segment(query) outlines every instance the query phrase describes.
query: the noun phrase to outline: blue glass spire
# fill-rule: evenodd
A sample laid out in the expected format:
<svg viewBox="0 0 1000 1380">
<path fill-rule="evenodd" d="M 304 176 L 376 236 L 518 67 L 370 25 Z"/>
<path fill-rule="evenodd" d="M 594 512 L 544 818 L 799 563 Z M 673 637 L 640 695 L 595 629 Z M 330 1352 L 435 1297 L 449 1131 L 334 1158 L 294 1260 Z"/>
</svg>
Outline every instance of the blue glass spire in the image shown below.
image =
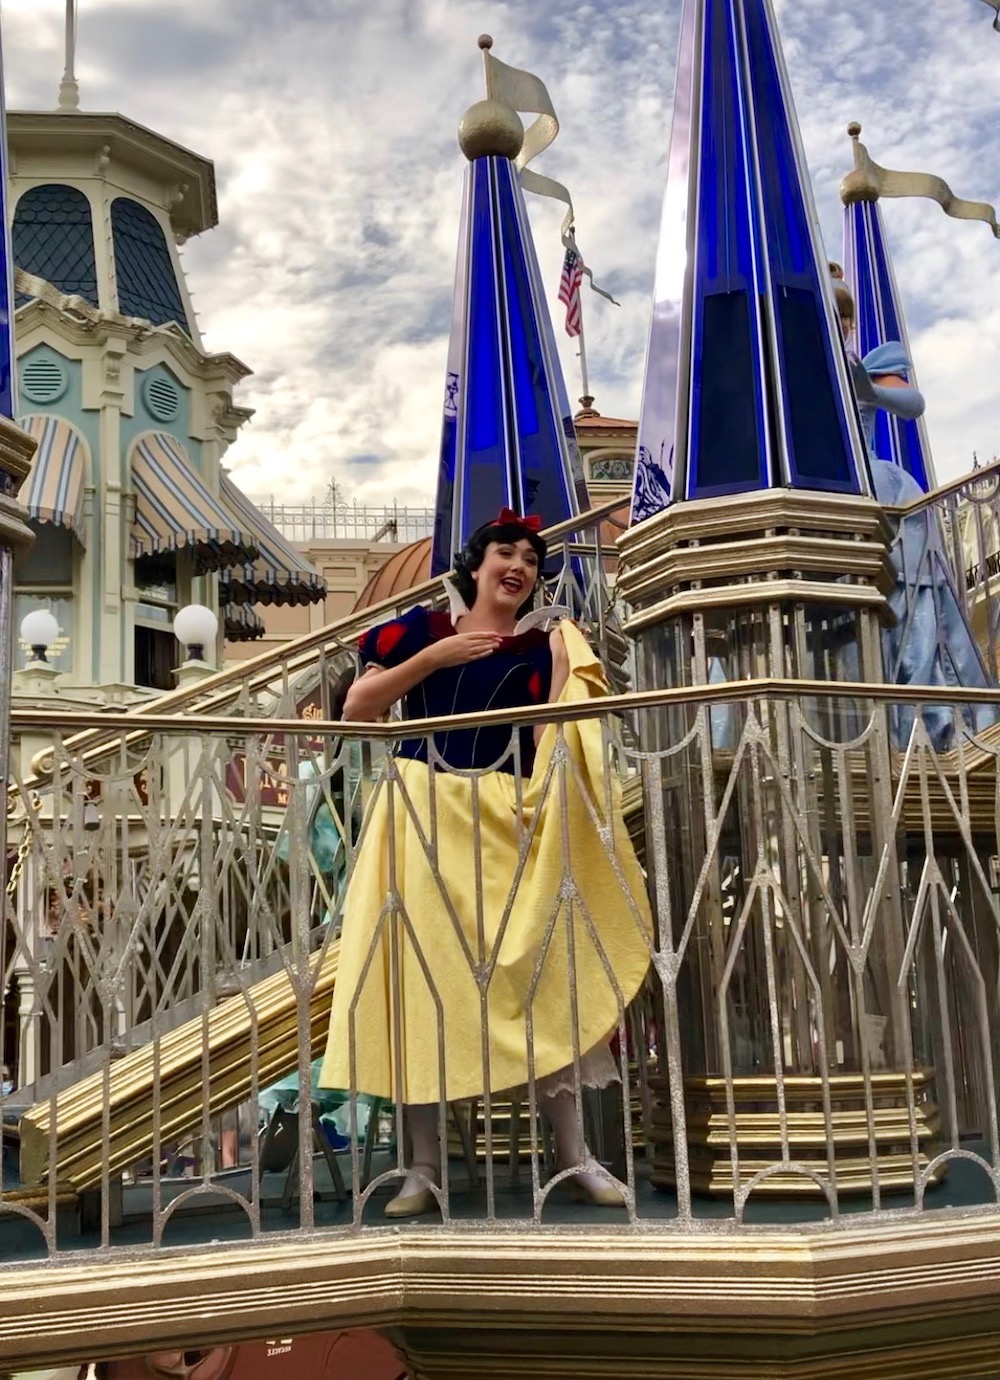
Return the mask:
<svg viewBox="0 0 1000 1380">
<path fill-rule="evenodd" d="M 856 351 L 862 359 L 873 349 L 888 341 L 900 341 L 908 358 L 912 360 L 901 303 L 888 248 L 880 206 L 875 192 L 854 196 L 848 191 L 850 179 L 845 179 L 842 195 L 845 199 L 844 250 L 845 280 L 855 299 L 856 317 Z M 913 420 L 895 417 L 880 408 L 876 414 L 875 454 L 901 466 L 926 491 L 936 485 L 932 456 L 923 417 Z M 855 140 L 860 133 L 860 126 L 851 125 L 850 129 Z M 909 370 L 909 381 L 917 387 L 914 372 Z"/>
<path fill-rule="evenodd" d="M 770 0 L 684 0 L 666 189 L 639 434 L 632 522 L 641 521 L 674 501 L 784 486 L 850 494 L 871 492 L 863 446 L 799 135 Z"/>
<path fill-rule="evenodd" d="M 521 514 L 539 514 L 549 526 L 588 507 L 572 418 L 517 171 L 509 157 L 490 152 L 474 157 L 466 170 L 445 397 L 431 574 L 447 572 L 470 534 L 506 506 Z"/>
<path fill-rule="evenodd" d="M 16 411 L 15 364 L 13 329 L 15 302 L 13 284 L 13 262 L 10 231 L 10 222 L 7 211 L 8 183 L 8 150 L 5 103 L 3 89 L 2 53 L 0 53 L 0 414 L 12 419 Z"/>
</svg>

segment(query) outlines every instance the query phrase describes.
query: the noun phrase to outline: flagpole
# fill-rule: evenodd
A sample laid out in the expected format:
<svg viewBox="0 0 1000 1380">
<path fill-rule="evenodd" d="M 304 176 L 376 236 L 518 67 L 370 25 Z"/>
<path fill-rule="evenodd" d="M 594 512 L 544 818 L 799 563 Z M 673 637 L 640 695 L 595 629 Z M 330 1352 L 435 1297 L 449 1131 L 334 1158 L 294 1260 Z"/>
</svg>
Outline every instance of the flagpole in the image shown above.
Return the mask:
<svg viewBox="0 0 1000 1380">
<path fill-rule="evenodd" d="M 480 35 L 477 41 L 479 47 L 483 54 L 486 95 L 487 100 L 495 99 L 494 82 L 491 67 L 490 51 L 493 45 L 493 39 L 491 35 L 485 33 Z"/>
<path fill-rule="evenodd" d="M 578 337 L 580 368 L 583 394 L 581 400 L 591 397 L 589 385 L 584 329 L 584 320 L 581 295 L 579 307 L 580 321 L 580 328 Z M 585 406 L 590 405 L 584 402 Z"/>
<path fill-rule="evenodd" d="M 59 90 L 59 110 L 77 110 L 79 106 L 79 87 L 75 73 L 76 27 L 76 0 L 66 0 L 65 37 L 65 63 L 63 75 Z"/>
</svg>

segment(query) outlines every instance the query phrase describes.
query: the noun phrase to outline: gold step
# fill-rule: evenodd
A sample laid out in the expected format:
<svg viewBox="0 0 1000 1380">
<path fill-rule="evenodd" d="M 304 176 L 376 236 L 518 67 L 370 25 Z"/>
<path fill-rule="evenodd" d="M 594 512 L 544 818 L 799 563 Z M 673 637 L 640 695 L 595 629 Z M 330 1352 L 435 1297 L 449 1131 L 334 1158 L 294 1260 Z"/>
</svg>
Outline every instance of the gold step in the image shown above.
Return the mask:
<svg viewBox="0 0 1000 1380">
<path fill-rule="evenodd" d="M 106 1170 L 113 1177 L 154 1152 L 154 1117 L 162 1146 L 198 1131 L 206 1109 L 210 1119 L 239 1105 L 298 1065 L 298 997 L 285 970 L 250 986 L 244 993 L 225 1000 L 207 1014 L 189 1021 L 31 1109 L 21 1120 L 21 1179 L 28 1187 L 46 1182 L 53 1171 L 60 1189 L 78 1192 L 99 1185 Z M 339 960 L 339 940 L 309 960 L 314 979 L 309 997 L 310 1059 L 319 1055 L 325 1047 L 333 989 Z M 107 1140 L 102 1122 L 108 1118 Z"/>
<path fill-rule="evenodd" d="M 838 1193 L 871 1192 L 874 1176 L 869 1146 L 873 1140 L 879 1187 L 885 1190 L 909 1190 L 934 1157 L 940 1134 L 939 1108 L 932 1099 L 934 1071 L 920 1070 L 911 1075 L 889 1072 L 832 1075 L 826 1087 L 830 1108 L 829 1125 L 823 1109 L 824 1087 L 821 1078 L 797 1074 L 783 1079 L 784 1117 L 779 1116 L 776 1079 L 760 1075 L 733 1078 L 728 1093 L 725 1078 L 693 1077 L 685 1080 L 686 1138 L 691 1187 L 694 1191 L 728 1196 L 734 1192 L 733 1145 L 742 1184 L 786 1159 L 800 1163 L 824 1179 L 829 1179 L 831 1148 Z M 656 1187 L 674 1188 L 677 1180 L 667 1080 L 656 1076 L 649 1081 L 653 1099 L 651 1140 L 655 1150 L 652 1181 Z M 804 1174 L 779 1169 L 763 1179 L 753 1192 L 767 1196 L 824 1197 L 821 1186 Z M 944 1165 L 928 1182 L 938 1183 L 946 1171 Z M 871 1101 L 870 1125 L 865 1094 Z M 732 1095 L 732 1118 L 727 1104 Z M 783 1150 L 783 1128 L 788 1154 Z"/>
</svg>

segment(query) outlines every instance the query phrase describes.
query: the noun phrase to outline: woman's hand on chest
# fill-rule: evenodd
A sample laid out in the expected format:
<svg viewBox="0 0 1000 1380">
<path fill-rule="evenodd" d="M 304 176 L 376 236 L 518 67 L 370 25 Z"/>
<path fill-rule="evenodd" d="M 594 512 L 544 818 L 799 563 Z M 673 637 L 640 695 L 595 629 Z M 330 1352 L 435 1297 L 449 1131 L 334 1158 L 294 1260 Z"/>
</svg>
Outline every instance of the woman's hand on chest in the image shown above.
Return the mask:
<svg viewBox="0 0 1000 1380">
<path fill-rule="evenodd" d="M 488 631 L 472 631 L 464 633 L 459 632 L 432 643 L 426 648 L 424 655 L 433 670 L 463 665 L 487 657 L 497 650 L 503 640 L 500 634 Z"/>
</svg>

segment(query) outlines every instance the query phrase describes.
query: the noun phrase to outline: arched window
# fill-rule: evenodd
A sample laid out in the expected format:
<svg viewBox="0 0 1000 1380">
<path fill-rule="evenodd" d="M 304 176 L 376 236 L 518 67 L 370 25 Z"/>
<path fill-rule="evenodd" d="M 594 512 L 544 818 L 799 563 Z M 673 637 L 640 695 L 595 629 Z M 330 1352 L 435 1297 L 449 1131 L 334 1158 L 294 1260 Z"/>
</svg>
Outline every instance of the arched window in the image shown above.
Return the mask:
<svg viewBox="0 0 1000 1380">
<path fill-rule="evenodd" d="M 13 223 L 13 255 L 16 266 L 51 283 L 62 292 L 81 296 L 94 306 L 98 305 L 98 292 L 91 210 L 88 198 L 78 189 L 60 184 L 45 184 L 27 190 L 18 200 Z"/>
<path fill-rule="evenodd" d="M 153 213 L 130 198 L 117 198 L 112 202 L 111 215 L 119 309 L 123 314 L 144 318 L 156 325 L 175 322 L 188 332 L 188 324 L 168 245 L 162 228 Z"/>
</svg>

